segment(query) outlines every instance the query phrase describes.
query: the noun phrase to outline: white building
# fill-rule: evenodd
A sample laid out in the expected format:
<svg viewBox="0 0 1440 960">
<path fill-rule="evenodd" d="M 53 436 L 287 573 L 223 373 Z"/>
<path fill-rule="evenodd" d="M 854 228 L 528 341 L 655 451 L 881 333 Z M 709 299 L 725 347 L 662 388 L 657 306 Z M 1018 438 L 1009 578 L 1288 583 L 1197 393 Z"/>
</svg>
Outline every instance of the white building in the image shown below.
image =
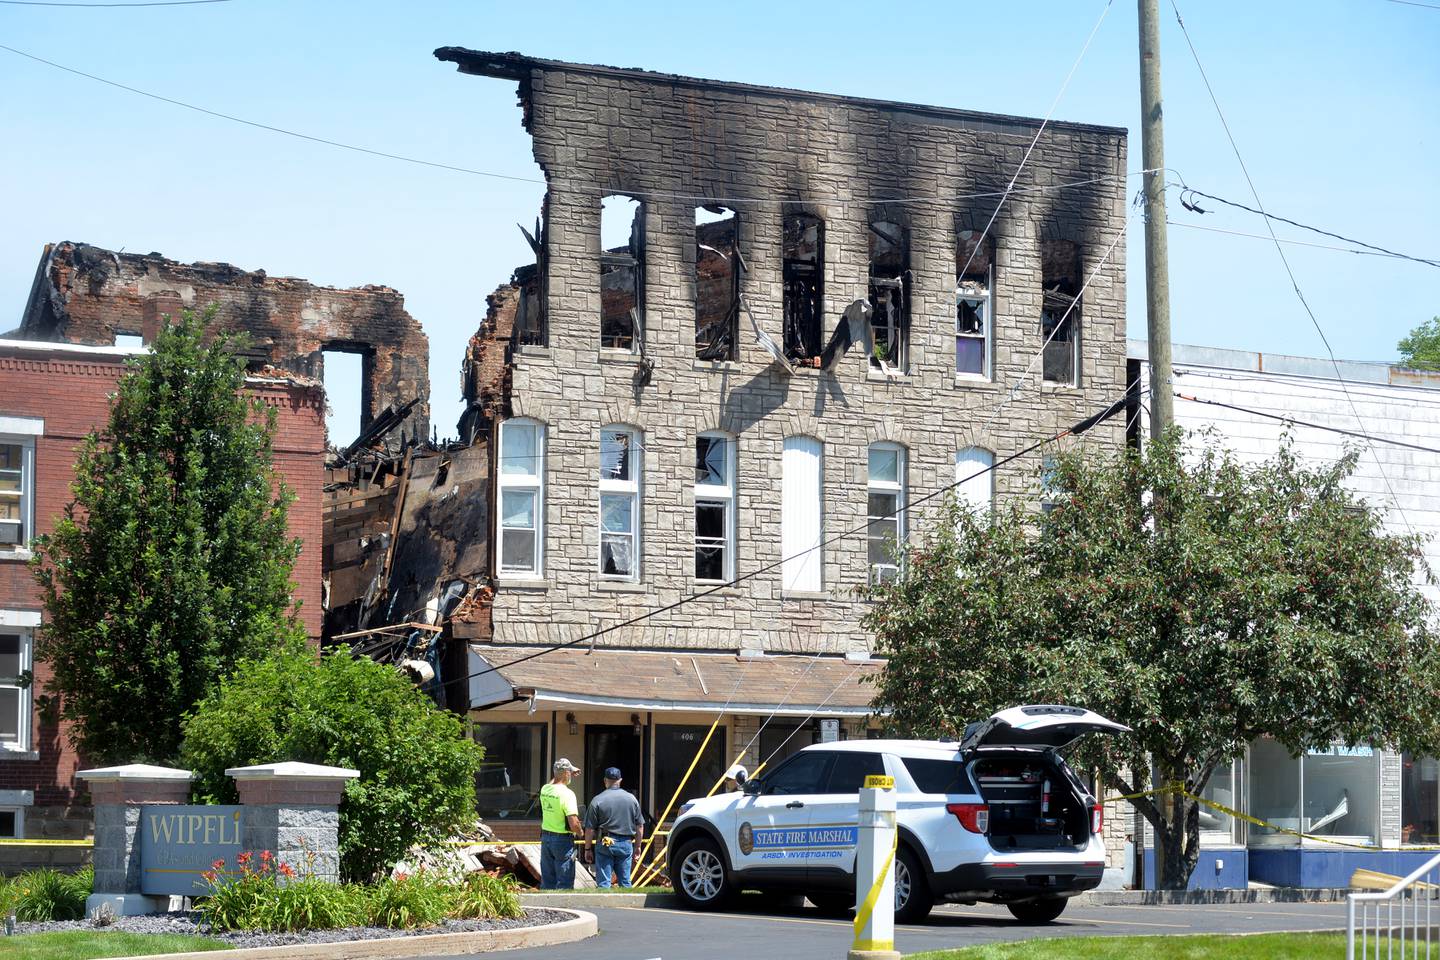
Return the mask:
<svg viewBox="0 0 1440 960">
<path fill-rule="evenodd" d="M 1362 451 L 1349 485 L 1383 514 L 1387 531 L 1427 535 L 1426 557 L 1432 569 L 1440 570 L 1440 374 L 1377 363 L 1359 363 L 1177 345 L 1173 353 L 1176 422 L 1191 433 L 1209 428 L 1244 462 L 1271 457 L 1287 431 L 1299 455 L 1331 463 L 1352 446 Z M 1302 887 L 1345 886 L 1357 866 L 1403 875 L 1434 852 L 1413 849 L 1440 843 L 1440 761 L 1361 746 L 1334 745 L 1296 758 L 1271 740 L 1253 742 L 1245 758 L 1215 775 L 1205 793 L 1212 799 L 1278 825 L 1338 841 L 1303 840 L 1206 812 L 1202 817 L 1202 855 L 1191 884 L 1195 887 L 1244 886 L 1248 880 Z M 1140 377 L 1145 396 L 1150 388 L 1146 342 L 1129 341 L 1131 378 Z"/>
</svg>

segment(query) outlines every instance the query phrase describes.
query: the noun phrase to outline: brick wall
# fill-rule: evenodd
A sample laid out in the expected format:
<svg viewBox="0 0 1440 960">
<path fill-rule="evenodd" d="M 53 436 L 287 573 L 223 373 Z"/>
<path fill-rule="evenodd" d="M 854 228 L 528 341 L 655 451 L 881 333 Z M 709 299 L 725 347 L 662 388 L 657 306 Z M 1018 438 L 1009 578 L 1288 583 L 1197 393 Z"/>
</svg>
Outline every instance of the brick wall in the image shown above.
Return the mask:
<svg viewBox="0 0 1440 960">
<path fill-rule="evenodd" d="M 8 349 L 0 345 L 0 416 L 44 418 L 44 433 L 35 443 L 35 533 L 47 533 L 70 499 L 74 457 L 81 437 L 107 421 L 110 397 L 123 370 L 121 354 L 100 355 L 81 352 L 50 354 L 31 348 Z M 278 421 L 274 443 L 276 468 L 298 497 L 289 510 L 290 530 L 304 542 L 294 573 L 295 595 L 307 633 L 318 640 L 321 630 L 321 492 L 325 444 L 324 399 L 320 389 L 280 380 L 251 380 L 249 390 L 277 411 Z M 43 818 L 66 819 L 60 809 L 44 814 L 40 808 L 60 808 L 80 797 L 72 776 L 80 763 L 65 736 L 64 726 L 36 711 L 32 719 L 32 759 L 0 758 L 0 789 L 34 789 L 35 812 L 27 818 L 27 834 L 35 835 Z M 25 562 L 0 558 L 0 610 L 40 611 L 40 592 Z M 44 662 L 35 663 L 35 694 L 42 694 L 51 676 Z"/>
<path fill-rule="evenodd" d="M 323 350 L 355 352 L 363 357 L 362 424 L 388 406 L 421 398 L 401 432 L 423 441 L 429 437 L 428 341 L 418 321 L 404 310 L 404 297 L 394 289 L 374 285 L 345 289 L 320 286 L 298 278 L 269 276 L 264 270 L 246 271 L 225 263 L 182 264 L 157 254 L 118 253 L 81 243 L 47 244 L 18 335 L 25 338 L 97 345 L 113 345 L 117 334 L 147 335 L 159 319 L 154 307 L 167 314 L 216 307 L 213 329 L 247 332 L 254 352 L 278 366 L 306 377 L 323 378 Z M 336 445 L 348 444 L 352 437 L 336 437 Z"/>
<path fill-rule="evenodd" d="M 954 375 L 956 231 L 985 227 L 996 199 L 961 197 L 1003 189 L 1039 125 L 1035 121 L 830 97 L 442 50 L 469 72 L 519 79 L 525 122 L 550 185 L 544 236 L 546 347 L 514 347 L 510 412 L 546 423 L 545 575 L 539 582 L 500 582 L 494 605 L 495 642 L 555 643 L 645 612 L 694 592 L 693 450 L 697 432 L 720 429 L 738 438 L 738 573 L 750 572 L 780 561 L 782 444 L 789 435 L 809 435 L 823 442 L 825 536 L 865 523 L 868 444 L 889 440 L 906 446 L 911 500 L 955 481 L 955 452 L 976 444 L 1002 458 L 1091 414 L 1125 390 L 1124 242 L 1099 266 L 1126 219 L 1124 131 L 1069 124 L 1050 125 L 990 233 L 996 239 L 994 376 L 987 381 Z M 909 370 L 887 379 L 853 350 L 834 375 L 807 368 L 788 376 L 771 362 L 742 316 L 738 360 L 714 363 L 695 360 L 694 197 L 722 199 L 739 214 L 739 246 L 747 265 L 741 293 L 769 337 L 782 341 L 781 225 L 783 212 L 801 208 L 825 219 L 824 340 L 848 303 L 867 295 L 867 219 L 897 221 L 911 230 L 913 307 Z M 825 548 L 821 594 L 783 597 L 780 569 L 597 640 L 598 645 L 836 653 L 869 648 L 854 588 L 867 580 L 866 541 L 855 537 Z M 627 192 L 646 197 L 645 336 L 654 371 L 648 385 L 636 386 L 637 356 L 599 349 L 601 196 Z M 600 428 L 614 422 L 644 431 L 639 582 L 609 585 L 598 577 L 596 500 Z M 1041 243 L 1047 239 L 1075 242 L 1085 274 L 1100 268 L 1083 301 L 1082 375 L 1076 388 L 1040 383 Z M 1034 497 L 1038 456 L 1000 468 L 995 479 L 1000 496 Z M 1083 441 L 1113 450 L 1122 444 L 1123 424 L 1114 420 L 1087 434 Z M 939 500 L 912 512 L 909 528 L 922 536 Z M 883 204 L 871 197 L 957 197 L 919 204 Z M 1033 187 L 1099 178 L 1082 189 L 1037 190 Z"/>
</svg>

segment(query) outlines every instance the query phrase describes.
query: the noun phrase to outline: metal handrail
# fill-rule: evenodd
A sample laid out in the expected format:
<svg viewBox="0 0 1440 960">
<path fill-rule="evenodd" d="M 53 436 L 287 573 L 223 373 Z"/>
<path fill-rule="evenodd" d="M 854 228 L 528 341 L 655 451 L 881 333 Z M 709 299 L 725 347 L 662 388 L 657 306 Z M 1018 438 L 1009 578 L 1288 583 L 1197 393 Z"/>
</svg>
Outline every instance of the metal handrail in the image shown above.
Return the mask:
<svg viewBox="0 0 1440 960">
<path fill-rule="evenodd" d="M 1420 879 L 1440 867 L 1439 853 L 1385 890 L 1366 893 L 1352 893 L 1347 895 L 1347 931 L 1346 960 L 1355 960 L 1356 910 L 1357 902 L 1362 907 L 1362 920 L 1369 913 L 1365 908 L 1371 903 L 1376 903 L 1376 950 L 1380 949 L 1378 928 L 1380 904 L 1388 901 L 1390 905 L 1387 921 L 1387 938 L 1394 936 L 1394 901 L 1400 900 L 1401 915 L 1400 924 L 1402 940 L 1400 956 L 1404 957 L 1405 900 L 1400 898 L 1403 892 L 1414 887 Z M 1429 956 L 1430 920 L 1430 904 L 1435 898 L 1435 884 L 1426 884 L 1426 955 Z M 1367 953 L 1367 927 L 1361 926 L 1361 957 Z M 1419 920 L 1418 906 L 1412 909 L 1411 923 L 1418 936 Z"/>
</svg>

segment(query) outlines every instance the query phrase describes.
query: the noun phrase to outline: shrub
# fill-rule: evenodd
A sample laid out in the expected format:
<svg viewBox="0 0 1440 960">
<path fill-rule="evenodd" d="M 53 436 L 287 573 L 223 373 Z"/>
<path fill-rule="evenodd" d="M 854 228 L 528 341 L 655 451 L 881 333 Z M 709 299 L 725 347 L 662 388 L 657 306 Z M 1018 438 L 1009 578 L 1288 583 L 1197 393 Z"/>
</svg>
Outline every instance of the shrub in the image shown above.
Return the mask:
<svg viewBox="0 0 1440 960">
<path fill-rule="evenodd" d="M 240 666 L 186 721 L 183 763 L 195 772 L 197 793 L 204 801 L 235 803 L 234 783 L 224 775 L 225 768 L 285 760 L 305 761 L 356 768 L 361 776 L 347 785 L 339 825 L 342 877 L 366 882 L 386 873 L 412 846 L 437 844 L 474 819 L 474 779 L 484 751 L 466 736 L 459 718 L 438 708 L 395 668 L 352 656 L 343 646 L 316 660 L 312 653 L 288 652 Z"/>
<path fill-rule="evenodd" d="M 449 916 L 457 899 L 457 887 L 433 873 L 418 872 L 413 874 L 399 874 L 381 881 L 370 888 L 368 918 L 370 925 L 397 928 L 410 928 L 436 925 Z"/>
<path fill-rule="evenodd" d="M 451 915 L 458 919 L 491 919 L 498 918 L 511 919 L 520 917 L 523 911 L 520 904 L 518 884 L 513 877 L 496 877 L 481 873 L 474 873 L 466 876 L 457 889 Z"/>
<path fill-rule="evenodd" d="M 86 901 L 93 889 L 93 870 L 88 867 L 75 874 L 65 874 L 52 869 L 41 869 L 21 874 L 10 883 L 7 897 L 18 921 L 25 922 L 41 922 L 55 920 L 76 920 L 84 918 Z"/>
<path fill-rule="evenodd" d="M 204 875 L 212 893 L 198 905 L 203 917 L 215 931 L 258 930 L 281 932 L 331 929 L 359 925 L 365 921 L 366 901 L 364 888 L 337 884 L 312 876 L 300 876 L 287 864 L 276 864 L 269 851 L 262 851 L 257 858 L 247 851 L 237 858 L 238 873 L 227 878 L 220 873 L 224 861 L 219 861 Z"/>
</svg>

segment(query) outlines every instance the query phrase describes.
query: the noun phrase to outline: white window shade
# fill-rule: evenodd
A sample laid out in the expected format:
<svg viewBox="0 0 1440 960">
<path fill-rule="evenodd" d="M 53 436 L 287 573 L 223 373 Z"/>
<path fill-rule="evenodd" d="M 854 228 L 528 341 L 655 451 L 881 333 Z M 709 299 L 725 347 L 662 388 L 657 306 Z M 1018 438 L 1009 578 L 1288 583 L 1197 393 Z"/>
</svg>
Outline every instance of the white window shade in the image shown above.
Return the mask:
<svg viewBox="0 0 1440 960">
<path fill-rule="evenodd" d="M 782 587 L 786 592 L 819 592 L 823 585 L 823 558 L 820 546 L 823 532 L 822 479 L 822 446 L 819 440 L 804 436 L 787 438 L 784 442 L 783 454 L 782 533 Z"/>
<path fill-rule="evenodd" d="M 983 515 L 988 515 L 992 508 L 994 492 L 994 454 L 982 448 L 970 447 L 957 452 L 955 479 L 957 483 L 956 492 L 961 502 Z"/>
</svg>

